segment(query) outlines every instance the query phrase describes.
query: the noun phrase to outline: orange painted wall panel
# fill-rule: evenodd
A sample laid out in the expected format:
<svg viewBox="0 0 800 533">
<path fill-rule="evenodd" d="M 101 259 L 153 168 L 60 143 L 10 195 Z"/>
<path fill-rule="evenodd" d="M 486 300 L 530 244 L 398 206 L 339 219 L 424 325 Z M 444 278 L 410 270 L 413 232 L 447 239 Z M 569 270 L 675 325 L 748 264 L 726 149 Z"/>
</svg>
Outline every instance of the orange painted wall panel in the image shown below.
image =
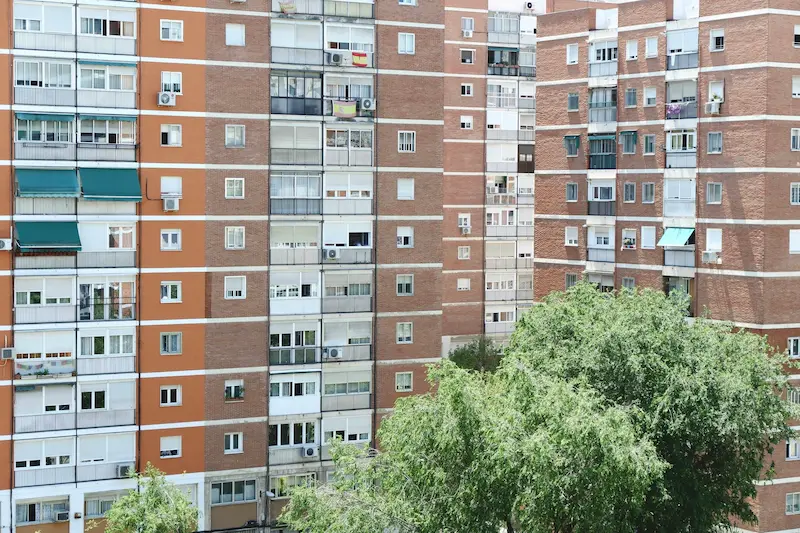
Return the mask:
<svg viewBox="0 0 800 533">
<path fill-rule="evenodd" d="M 205 326 L 201 324 L 184 324 L 182 325 L 148 326 L 143 326 L 139 329 L 140 341 L 139 363 L 141 372 L 159 372 L 202 369 L 204 367 L 205 349 Z M 160 336 L 161 332 L 182 332 L 182 353 L 178 355 L 160 355 Z"/>
<path fill-rule="evenodd" d="M 201 273 L 157 273 L 155 274 L 141 274 L 140 279 L 140 301 L 139 310 L 142 320 L 155 320 L 201 318 L 205 317 L 205 275 Z M 181 282 L 182 299 L 180 303 L 161 303 L 161 281 L 172 281 Z"/>
<path fill-rule="evenodd" d="M 204 66 L 184 63 L 154 63 L 142 62 L 140 66 L 140 78 L 139 89 L 141 97 L 141 109 L 165 111 L 204 111 L 206 106 L 206 70 Z M 182 72 L 182 94 L 177 95 L 175 107 L 160 107 L 157 102 L 157 96 L 161 89 L 161 71 Z"/>
<path fill-rule="evenodd" d="M 201 221 L 146 221 L 141 223 L 140 257 L 142 268 L 148 268 L 199 267 L 205 265 L 205 224 Z M 161 230 L 181 230 L 181 251 L 161 250 Z"/>
<path fill-rule="evenodd" d="M 140 381 L 140 404 L 141 410 L 140 419 L 141 425 L 183 422 L 201 420 L 205 419 L 204 400 L 205 389 L 203 376 L 181 376 L 177 377 L 143 378 Z M 181 404 L 176 406 L 160 406 L 160 390 L 162 386 L 180 386 L 182 399 Z"/>
<path fill-rule="evenodd" d="M 0 435 L 10 435 L 12 432 L 12 419 L 10 410 L 6 409 L 2 409 L 0 412 Z M 13 405 L 12 390 L 12 386 L 2 386 L 0 389 L 0 406 L 9 406 Z M 3 372 L 10 372 L 10 370 L 13 365 L 13 361 L 4 361 L 1 363 Z M 8 379 L 8 377 L 4 377 L 3 379 Z"/>
<path fill-rule="evenodd" d="M 141 443 L 140 468 L 143 468 L 149 462 L 167 474 L 180 474 L 184 472 L 202 472 L 204 468 L 205 451 L 204 446 L 204 428 L 185 428 L 177 429 L 144 431 L 140 433 Z M 168 436 L 182 436 L 182 457 L 162 459 L 160 455 L 160 438 Z"/>
<path fill-rule="evenodd" d="M 141 56 L 152 57 L 196 59 L 204 59 L 206 55 L 206 19 L 205 14 L 197 12 L 150 9 L 141 9 L 140 14 L 140 38 L 138 42 Z M 183 42 L 162 41 L 160 37 L 160 19 L 177 20 L 183 20 Z"/>
<path fill-rule="evenodd" d="M 11 488 L 11 476 L 12 458 L 11 456 L 12 444 L 10 440 L 0 441 L 0 490 L 7 490 Z"/>
<path fill-rule="evenodd" d="M 149 169 L 142 169 L 140 176 L 143 198 L 141 209 L 142 215 L 170 216 L 193 215 L 201 215 L 205 213 L 206 202 L 205 171 L 198 169 L 164 169 L 153 168 Z M 179 210 L 175 212 L 164 212 L 161 197 L 161 177 L 182 177 L 182 195 Z M 165 123 L 170 119 L 165 119 Z"/>
<path fill-rule="evenodd" d="M 201 118 L 191 117 L 141 116 L 139 126 L 140 156 L 143 161 L 173 163 L 204 163 L 205 157 L 205 120 Z M 161 124 L 182 125 L 182 146 L 161 146 Z"/>
</svg>

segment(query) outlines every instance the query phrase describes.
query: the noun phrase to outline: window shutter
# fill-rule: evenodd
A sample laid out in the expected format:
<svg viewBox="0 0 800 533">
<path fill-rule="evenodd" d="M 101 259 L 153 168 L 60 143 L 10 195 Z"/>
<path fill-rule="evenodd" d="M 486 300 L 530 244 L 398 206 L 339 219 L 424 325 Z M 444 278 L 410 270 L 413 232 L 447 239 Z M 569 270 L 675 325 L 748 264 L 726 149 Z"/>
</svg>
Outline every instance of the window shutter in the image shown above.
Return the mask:
<svg viewBox="0 0 800 533">
<path fill-rule="evenodd" d="M 706 233 L 706 251 L 722 251 L 722 230 L 715 228 L 707 228 Z"/>
<path fill-rule="evenodd" d="M 641 229 L 641 240 L 642 248 L 646 248 L 651 249 L 655 248 L 656 236 L 656 228 L 653 226 L 643 226 Z"/>
<path fill-rule="evenodd" d="M 800 98 L 800 76 L 793 76 L 792 81 L 792 93 L 793 97 Z"/>
<path fill-rule="evenodd" d="M 790 237 L 789 248 L 790 252 L 800 252 L 800 230 L 790 230 L 789 235 L 790 233 Z"/>
</svg>

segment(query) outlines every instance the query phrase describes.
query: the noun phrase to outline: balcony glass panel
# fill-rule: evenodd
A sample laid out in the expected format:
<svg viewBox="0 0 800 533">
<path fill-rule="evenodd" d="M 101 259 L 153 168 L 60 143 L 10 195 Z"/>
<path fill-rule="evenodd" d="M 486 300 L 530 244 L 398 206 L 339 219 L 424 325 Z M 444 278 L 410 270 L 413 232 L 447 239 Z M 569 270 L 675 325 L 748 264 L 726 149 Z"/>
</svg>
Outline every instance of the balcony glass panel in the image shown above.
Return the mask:
<svg viewBox="0 0 800 533">
<path fill-rule="evenodd" d="M 103 54 L 126 55 L 136 55 L 136 41 L 134 38 L 114 37 L 87 35 L 78 35 L 77 40 L 77 51 L 82 52 Z M 131 32 L 134 30 L 131 24 Z"/>
<path fill-rule="evenodd" d="M 686 250 L 664 249 L 664 266 L 687 267 L 695 267 L 695 250 Z"/>
<path fill-rule="evenodd" d="M 74 52 L 76 44 L 75 36 L 71 33 L 37 32 L 14 31 L 14 44 L 15 48 L 20 49 L 58 51 Z"/>
<path fill-rule="evenodd" d="M 320 347 L 308 346 L 303 347 L 271 347 L 269 351 L 269 357 L 270 365 L 284 365 L 311 364 L 320 363 Z"/>
<path fill-rule="evenodd" d="M 374 6 L 372 3 L 360 2 L 353 2 L 338 0 L 324 0 L 324 14 L 328 16 L 358 18 L 374 18 Z"/>
<path fill-rule="evenodd" d="M 38 415 L 14 416 L 14 433 L 23 433 L 47 431 L 54 431 L 75 429 L 75 413 L 69 412 L 65 413 L 50 413 Z"/>
<path fill-rule="evenodd" d="M 14 487 L 20 487 L 61 484 L 64 483 L 71 483 L 75 481 L 75 468 L 71 466 L 62 466 L 58 467 L 52 467 L 14 470 Z"/>
<path fill-rule="evenodd" d="M 696 151 L 683 151 L 681 152 L 667 152 L 666 157 L 666 164 L 667 168 L 695 168 L 697 165 Z"/>
<path fill-rule="evenodd" d="M 19 375 L 22 379 L 44 379 L 58 377 L 70 376 L 74 374 L 76 369 L 76 363 L 74 358 L 39 358 L 37 359 L 17 359 L 15 363 L 15 373 Z"/>
<path fill-rule="evenodd" d="M 79 375 L 86 375 L 109 374 L 135 372 L 135 356 L 131 355 L 129 356 L 95 356 L 79 357 L 77 360 L 77 369 Z"/>
<path fill-rule="evenodd" d="M 697 102 L 693 101 L 689 101 L 687 102 L 672 102 L 666 104 L 666 119 L 684 119 L 697 118 Z"/>
<path fill-rule="evenodd" d="M 271 164 L 280 165 L 321 165 L 322 159 L 322 150 L 318 149 L 275 148 L 271 148 L 270 152 L 271 156 Z"/>
<path fill-rule="evenodd" d="M 322 65 L 324 52 L 320 49 L 297 48 L 289 47 L 281 47 L 271 46 L 271 52 L 272 62 L 279 64 L 306 65 Z"/>
<path fill-rule="evenodd" d="M 103 427 L 112 426 L 131 425 L 135 423 L 135 414 L 134 409 L 111 409 L 107 410 L 83 411 L 79 412 L 77 416 L 77 428 L 83 428 Z"/>
<path fill-rule="evenodd" d="M 288 14 L 322 14 L 322 0 L 272 0 L 272 11 L 274 12 Z"/>
<path fill-rule="evenodd" d="M 588 201 L 588 215 L 593 216 L 616 216 L 615 201 Z"/>
<path fill-rule="evenodd" d="M 692 52 L 688 53 L 680 53 L 668 54 L 667 61 L 667 70 L 671 70 L 690 69 L 698 67 L 699 56 L 697 52 Z"/>
<path fill-rule="evenodd" d="M 342 395 L 322 395 L 321 407 L 322 411 L 335 411 L 361 409 L 368 409 L 371 405 L 371 394 L 346 394 Z"/>
<path fill-rule="evenodd" d="M 588 248 L 588 261 L 604 262 L 608 262 L 612 263 L 615 262 L 615 249 L 599 248 Z"/>
</svg>

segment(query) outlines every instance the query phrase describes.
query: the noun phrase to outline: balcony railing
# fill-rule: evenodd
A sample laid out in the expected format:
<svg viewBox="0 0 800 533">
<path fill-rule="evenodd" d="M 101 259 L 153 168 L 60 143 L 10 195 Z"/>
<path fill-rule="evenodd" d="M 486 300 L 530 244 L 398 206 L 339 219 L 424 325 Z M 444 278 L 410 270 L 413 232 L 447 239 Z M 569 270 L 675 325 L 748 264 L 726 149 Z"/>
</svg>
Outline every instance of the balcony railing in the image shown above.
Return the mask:
<svg viewBox="0 0 800 533">
<path fill-rule="evenodd" d="M 514 44 L 518 44 L 520 39 L 518 31 L 508 32 L 502 31 L 504 32 L 494 31 L 489 30 L 488 33 L 488 42 L 493 43 Z"/>
<path fill-rule="evenodd" d="M 119 461 L 121 462 L 105 463 L 82 464 L 77 467 L 76 481 L 80 482 L 113 479 L 117 478 L 117 467 L 120 465 L 134 465 L 134 461 Z"/>
<path fill-rule="evenodd" d="M 50 485 L 75 482 L 75 468 L 67 466 L 61 466 L 57 467 L 51 467 L 15 470 L 14 475 L 14 487 L 20 487 Z"/>
<path fill-rule="evenodd" d="M 511 109 L 518 107 L 519 100 L 514 94 L 489 94 L 487 97 L 487 107 L 498 108 L 507 108 Z"/>
<path fill-rule="evenodd" d="M 355 98 L 337 97 L 326 95 L 323 101 L 323 114 L 326 116 L 334 116 L 338 118 L 351 119 L 352 117 L 346 114 L 335 114 L 335 108 L 334 103 L 338 102 L 355 103 L 355 116 L 363 118 L 374 118 L 375 112 L 375 108 L 367 109 L 364 108 L 362 102 L 365 98 Z"/>
<path fill-rule="evenodd" d="M 513 129 L 514 130 L 508 129 L 488 128 L 486 131 L 486 139 L 493 140 L 505 140 L 516 141 L 519 136 L 519 130 Z"/>
<path fill-rule="evenodd" d="M 76 156 L 76 143 L 42 142 L 30 142 L 18 141 L 14 143 L 14 157 L 17 159 L 50 161 L 51 160 L 75 160 Z"/>
<path fill-rule="evenodd" d="M 75 413 L 71 412 L 64 412 L 60 413 L 51 413 L 36 415 L 14 416 L 14 433 L 23 433 L 66 430 L 75 429 L 76 425 Z"/>
<path fill-rule="evenodd" d="M 588 201 L 588 215 L 593 216 L 615 216 L 616 212 L 615 205 L 615 201 Z"/>
<path fill-rule="evenodd" d="M 91 375 L 108 374 L 127 373 L 135 371 L 135 356 L 87 356 L 77 358 L 77 367 L 79 375 Z"/>
<path fill-rule="evenodd" d="M 684 119 L 697 118 L 698 114 L 697 103 L 695 100 L 690 102 L 674 102 L 666 104 L 666 119 Z"/>
<path fill-rule="evenodd" d="M 77 92 L 77 106 L 96 107 L 125 108 L 136 108 L 136 91 L 106 90 L 99 90 L 81 89 L 79 88 Z"/>
<path fill-rule="evenodd" d="M 588 248 L 588 261 L 602 262 L 611 263 L 615 262 L 615 250 L 607 248 Z"/>
<path fill-rule="evenodd" d="M 502 193 L 490 192 L 487 189 L 486 200 L 487 205 L 516 205 L 517 198 L 514 193 Z M 495 190 L 491 189 L 493 191 Z"/>
<path fill-rule="evenodd" d="M 323 395 L 321 398 L 321 411 L 339 411 L 344 410 L 367 409 L 371 407 L 371 394 L 346 394 L 342 395 Z"/>
<path fill-rule="evenodd" d="M 593 77 L 612 76 L 617 75 L 617 69 L 618 65 L 617 61 L 612 61 L 608 62 L 589 62 L 589 76 Z"/>
<path fill-rule="evenodd" d="M 286 464 L 293 464 L 312 461 L 319 461 L 319 456 L 307 457 L 304 453 L 305 446 L 314 446 L 314 444 L 307 444 L 304 446 L 286 446 L 276 447 L 274 446 L 269 448 L 269 465 Z M 258 530 L 253 529 L 252 533 L 266 533 L 266 530 Z M 241 533 L 241 530 L 233 531 L 228 530 L 224 533 Z"/>
<path fill-rule="evenodd" d="M 271 158 L 271 164 L 276 165 L 322 165 L 322 149 L 305 149 L 283 148 L 273 148 L 270 150 Z"/>
<path fill-rule="evenodd" d="M 518 132 L 518 140 L 523 141 L 531 141 L 535 140 L 535 130 L 531 129 L 519 129 Z"/>
<path fill-rule="evenodd" d="M 76 98 L 74 88 L 56 88 L 26 87 L 14 87 L 14 104 L 58 106 L 75 106 Z"/>
<path fill-rule="evenodd" d="M 485 322 L 485 332 L 488 334 L 509 334 L 513 332 L 515 327 L 515 322 Z"/>
<path fill-rule="evenodd" d="M 697 51 L 692 53 L 688 53 L 668 54 L 667 59 L 667 70 L 675 70 L 697 68 L 698 66 L 698 55 Z"/>
<path fill-rule="evenodd" d="M 323 263 L 344 264 L 368 264 L 373 262 L 372 257 L 372 248 L 359 247 L 353 248 L 336 247 L 334 248 L 323 248 Z M 333 256 L 331 250 L 335 250 L 339 253 Z"/>
<path fill-rule="evenodd" d="M 83 52 L 103 54 L 126 55 L 136 55 L 136 40 L 132 38 L 113 37 L 103 36 L 93 36 L 79 35 L 77 38 L 77 52 Z"/>
<path fill-rule="evenodd" d="M 270 100 L 270 113 L 275 114 L 306 115 L 322 115 L 322 99 L 304 98 L 276 97 L 274 95 Z"/>
<path fill-rule="evenodd" d="M 536 99 L 529 97 L 520 97 L 518 100 L 518 105 L 519 109 L 534 110 L 536 109 Z"/>
<path fill-rule="evenodd" d="M 15 307 L 15 323 L 20 324 L 43 323 L 51 323 L 76 322 L 76 308 L 74 304 L 56 305 L 32 306 Z"/>
<path fill-rule="evenodd" d="M 373 210 L 372 208 L 373 202 L 371 198 L 349 199 L 327 198 L 323 200 L 323 214 L 338 215 L 367 215 L 372 214 Z"/>
<path fill-rule="evenodd" d="M 695 267 L 695 250 L 676 250 L 664 249 L 664 266 L 685 267 Z"/>
<path fill-rule="evenodd" d="M 67 33 L 14 32 L 14 48 L 21 49 L 59 51 L 74 52 L 76 43 L 74 34 Z"/>
<path fill-rule="evenodd" d="M 517 236 L 517 225 L 490 225 L 485 227 L 485 235 L 488 237 L 506 237 Z"/>
<path fill-rule="evenodd" d="M 492 172 L 513 172 L 517 171 L 517 167 L 518 165 L 517 161 L 490 161 L 486 163 L 486 167 L 487 171 Z"/>
<path fill-rule="evenodd" d="M 309 14 L 318 15 L 322 14 L 323 4 L 323 0 L 272 0 L 272 12 L 291 14 Z"/>
<path fill-rule="evenodd" d="M 536 78 L 536 66 L 520 65 L 519 68 L 519 75 L 523 77 L 529 77 Z"/>
<path fill-rule="evenodd" d="M 121 298 L 92 299 L 80 300 L 79 321 L 107 321 L 130 320 L 135 319 L 135 298 L 129 297 L 119 297 Z"/>
<path fill-rule="evenodd" d="M 105 268 L 109 267 L 113 268 L 132 267 L 136 267 L 136 252 L 131 250 L 129 251 L 89 252 L 78 252 L 77 257 L 77 268 Z"/>
<path fill-rule="evenodd" d="M 524 269 L 528 269 L 532 267 L 532 258 L 503 257 L 497 258 L 485 258 L 485 265 L 486 269 L 501 270 Z"/>
<path fill-rule="evenodd" d="M 663 215 L 667 217 L 695 217 L 696 203 L 695 199 L 665 199 L 663 206 Z"/>
<path fill-rule="evenodd" d="M 321 214 L 321 208 L 322 200 L 319 198 L 270 198 L 270 213 L 273 215 L 317 215 Z"/>
<path fill-rule="evenodd" d="M 270 248 L 270 264 L 275 265 L 294 265 L 317 264 L 321 264 L 321 249 L 317 248 Z"/>
<path fill-rule="evenodd" d="M 608 103 L 594 104 L 590 103 L 589 108 L 589 123 L 600 123 L 617 122 L 617 107 L 616 103 Z"/>
<path fill-rule="evenodd" d="M 44 359 L 24 359 L 15 361 L 15 373 L 23 379 L 44 379 L 71 376 L 75 373 L 76 367 L 75 359 L 69 358 L 46 358 Z"/>
<path fill-rule="evenodd" d="M 516 300 L 517 291 L 512 289 L 510 290 L 485 290 L 485 301 L 512 301 Z"/>
<path fill-rule="evenodd" d="M 135 413 L 134 409 L 111 409 L 109 410 L 85 411 L 79 412 L 77 416 L 77 426 L 80 430 L 82 428 L 105 427 L 114 426 L 131 425 L 135 423 Z"/>
<path fill-rule="evenodd" d="M 320 49 L 292 48 L 271 46 L 271 51 L 272 63 L 299 65 L 322 65 L 324 51 Z"/>
<path fill-rule="evenodd" d="M 603 169 L 616 169 L 616 154 L 590 154 L 589 159 L 589 168 L 594 170 Z"/>
<path fill-rule="evenodd" d="M 269 352 L 269 365 L 281 365 L 315 364 L 320 362 L 320 347 L 270 347 Z"/>
<path fill-rule="evenodd" d="M 695 168 L 697 165 L 697 160 L 696 151 L 678 151 L 676 152 L 667 152 L 666 157 L 666 164 L 667 168 Z"/>
<path fill-rule="evenodd" d="M 84 161 L 129 161 L 131 162 L 136 160 L 136 144 L 130 144 L 82 143 L 79 143 L 77 150 L 78 159 Z"/>
<path fill-rule="evenodd" d="M 520 67 L 515 65 L 514 66 L 494 65 L 488 65 L 487 74 L 491 75 L 504 76 L 519 76 L 520 71 Z"/>
<path fill-rule="evenodd" d="M 76 255 L 19 255 L 14 258 L 14 269 L 72 269 L 76 268 Z"/>
<path fill-rule="evenodd" d="M 368 344 L 352 344 L 354 345 L 335 346 L 331 345 L 322 347 L 322 363 L 340 362 L 357 361 L 366 361 L 372 359 L 372 345 Z M 334 353 L 338 354 L 338 357 L 333 357 Z"/>
<path fill-rule="evenodd" d="M 325 155 L 324 164 L 334 166 L 372 166 L 373 153 L 372 150 L 353 150 L 326 148 Z"/>
<path fill-rule="evenodd" d="M 370 312 L 372 308 L 372 296 L 350 296 L 334 297 L 324 296 L 322 299 L 322 313 L 341 313 L 364 312 Z"/>
<path fill-rule="evenodd" d="M 374 6 L 372 3 L 352 2 L 337 0 L 324 0 L 324 15 L 337 17 L 360 18 L 374 18 Z"/>
</svg>

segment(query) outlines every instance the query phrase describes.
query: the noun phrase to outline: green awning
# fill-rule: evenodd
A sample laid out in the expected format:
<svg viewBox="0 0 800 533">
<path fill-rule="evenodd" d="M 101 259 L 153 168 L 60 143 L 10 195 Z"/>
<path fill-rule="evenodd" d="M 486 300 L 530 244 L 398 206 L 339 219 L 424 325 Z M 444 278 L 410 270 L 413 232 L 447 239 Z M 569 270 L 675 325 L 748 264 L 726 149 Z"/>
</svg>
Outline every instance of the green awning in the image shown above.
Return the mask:
<svg viewBox="0 0 800 533">
<path fill-rule="evenodd" d="M 30 113 L 16 113 L 17 119 L 24 120 L 33 120 L 52 121 L 71 122 L 75 120 L 75 115 L 50 114 Z"/>
<path fill-rule="evenodd" d="M 108 115 L 98 115 L 80 114 L 80 120 L 114 121 L 112 120 L 123 121 L 134 122 L 138 119 L 136 116 L 130 116 Z"/>
<path fill-rule="evenodd" d="M 599 140 L 615 140 L 616 136 L 613 134 L 605 134 L 601 135 L 590 135 L 589 138 L 590 141 Z"/>
<path fill-rule="evenodd" d="M 667 228 L 658 243 L 658 246 L 685 246 L 694 234 L 695 230 L 694 228 Z"/>
<path fill-rule="evenodd" d="M 20 252 L 51 252 L 56 251 L 69 252 L 82 250 L 78 229 L 77 222 L 16 222 L 15 227 L 15 239 Z"/>
<path fill-rule="evenodd" d="M 39 169 L 15 169 L 17 196 L 27 198 L 33 197 L 48 198 L 76 198 L 80 194 L 76 170 L 54 169 L 43 170 Z"/>
<path fill-rule="evenodd" d="M 139 177 L 136 169 L 128 169 L 80 168 L 79 173 L 83 199 L 98 201 L 123 201 L 140 202 L 142 198 Z"/>
<path fill-rule="evenodd" d="M 84 60 L 83 60 L 78 60 L 79 65 L 104 66 L 134 67 L 136 67 L 136 63 L 117 62 L 111 61 Z"/>
</svg>

